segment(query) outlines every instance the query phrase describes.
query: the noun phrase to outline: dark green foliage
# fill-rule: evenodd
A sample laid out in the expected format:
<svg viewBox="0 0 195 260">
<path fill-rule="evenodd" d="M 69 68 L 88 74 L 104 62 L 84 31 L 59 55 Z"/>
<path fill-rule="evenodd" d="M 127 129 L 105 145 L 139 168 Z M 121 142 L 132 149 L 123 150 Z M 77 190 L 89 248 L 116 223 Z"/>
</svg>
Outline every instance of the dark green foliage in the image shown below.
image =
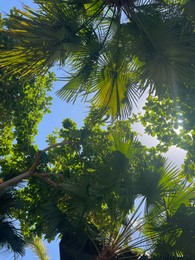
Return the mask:
<svg viewBox="0 0 195 260">
<path fill-rule="evenodd" d="M 74 102 L 79 95 L 83 96 L 84 101 L 88 99 L 94 102 L 100 108 L 101 113 L 108 114 L 114 118 L 119 117 L 127 117 L 131 112 L 132 106 L 137 100 L 141 93 L 147 89 L 161 97 L 170 97 L 175 98 L 178 92 L 189 91 L 193 90 L 194 74 L 194 48 L 195 44 L 194 23 L 194 17 L 185 10 L 190 3 L 185 5 L 179 1 L 173 3 L 169 1 L 144 1 L 109 1 L 97 0 L 95 1 L 36 1 L 39 7 L 36 12 L 25 6 L 25 12 L 18 10 L 10 14 L 7 28 L 3 33 L 8 37 L 13 37 L 13 43 L 11 49 L 5 51 L 5 44 L 3 44 L 1 66 L 14 74 L 19 72 L 21 76 L 39 75 L 45 72 L 55 64 L 62 66 L 69 65 L 70 76 L 63 78 L 68 82 L 57 94 L 67 101 Z"/>
<path fill-rule="evenodd" d="M 68 119 L 62 121 L 63 128 L 48 137 L 49 145 L 55 144 L 57 140 L 72 141 L 69 145 L 62 146 L 48 151 L 43 163 L 38 168 L 40 178 L 31 178 L 25 188 L 18 191 L 23 202 L 23 210 L 16 213 L 19 217 L 26 236 L 33 235 L 43 235 L 50 241 L 60 234 L 67 238 L 74 233 L 74 243 L 69 244 L 69 254 L 74 254 L 76 248 L 80 251 L 90 238 L 96 245 L 106 245 L 112 252 L 113 257 L 122 257 L 124 253 L 137 251 L 140 256 L 139 248 L 145 243 L 149 245 L 153 240 L 154 252 L 156 243 L 164 242 L 160 240 L 166 232 L 175 232 L 175 226 L 163 226 L 170 217 L 174 216 L 182 204 L 189 206 L 194 193 L 192 188 L 185 186 L 185 179 L 174 165 L 168 163 L 165 159 L 158 155 L 158 150 L 148 149 L 140 144 L 136 139 L 128 121 L 117 122 L 107 130 L 102 130 L 98 124 L 91 126 L 91 121 L 88 117 L 83 128 L 77 129 L 75 123 Z M 104 254 L 104 249 L 100 246 L 98 253 L 99 257 Z M 142 233 L 139 240 L 135 240 L 136 232 Z M 157 222 L 159 227 L 158 233 L 154 227 Z M 146 209 L 143 217 L 138 214 Z M 141 200 L 139 206 L 136 199 Z M 40 177 L 45 173 L 45 177 Z"/>
<path fill-rule="evenodd" d="M 13 10 L 8 18 L 1 22 L 1 33 L 2 43 L 0 47 L 1 60 L 0 103 L 1 117 L 0 128 L 1 182 L 18 175 L 32 166 L 37 149 L 33 144 L 38 124 L 47 110 L 51 100 L 45 95 L 50 88 L 54 75 L 42 76 L 54 65 L 69 66 L 70 76 L 61 79 L 67 81 L 64 87 L 57 94 L 67 101 L 74 102 L 78 96 L 82 95 L 84 101 L 90 100 L 95 104 L 81 129 L 69 119 L 64 120 L 61 129 L 48 136 L 47 140 L 49 147 L 43 152 L 36 170 L 22 187 L 18 187 L 16 194 L 23 201 L 23 208 L 15 208 L 14 215 L 20 221 L 24 237 L 43 236 L 50 241 L 59 235 L 64 243 L 66 252 L 76 259 L 83 253 L 89 241 L 93 244 L 97 259 L 123 259 L 124 257 L 147 258 L 145 252 L 149 252 L 152 259 L 175 259 L 179 257 L 186 259 L 195 259 L 193 246 L 194 240 L 194 153 L 194 53 L 195 43 L 194 16 L 188 7 L 194 5 L 190 1 L 186 3 L 165 1 L 107 1 L 101 0 L 69 1 L 35 0 L 40 8 L 36 11 L 25 6 L 25 11 Z M 130 123 L 137 119 L 117 122 L 103 130 L 102 126 L 110 116 L 114 119 L 129 116 L 133 105 L 141 94 L 147 90 L 154 96 L 149 96 L 145 108 L 145 114 L 137 117 L 145 127 L 145 131 L 153 136 L 157 135 L 161 143 L 155 148 L 146 148 L 137 139 L 137 134 L 132 131 Z M 167 150 L 172 145 L 176 145 L 188 152 L 182 172 L 159 153 Z M 0 217 L 2 233 L 5 228 L 10 238 L 2 241 L 2 246 L 8 245 L 16 252 L 15 244 L 23 245 L 22 239 L 8 219 L 5 211 Z M 18 253 L 23 254 L 22 248 Z M 61 141 L 61 145 L 56 144 Z"/>
<path fill-rule="evenodd" d="M 10 218 L 13 217 L 11 213 L 12 212 L 16 209 L 22 208 L 22 205 L 20 201 L 14 197 L 14 195 L 13 191 L 9 190 L 6 191 L 0 194 L 0 206 L 1 204 L 0 211 L 0 250 L 11 250 L 14 254 L 24 255 L 25 251 L 25 243 L 23 238 L 21 234 L 18 229 L 14 226 L 14 221 Z"/>
</svg>

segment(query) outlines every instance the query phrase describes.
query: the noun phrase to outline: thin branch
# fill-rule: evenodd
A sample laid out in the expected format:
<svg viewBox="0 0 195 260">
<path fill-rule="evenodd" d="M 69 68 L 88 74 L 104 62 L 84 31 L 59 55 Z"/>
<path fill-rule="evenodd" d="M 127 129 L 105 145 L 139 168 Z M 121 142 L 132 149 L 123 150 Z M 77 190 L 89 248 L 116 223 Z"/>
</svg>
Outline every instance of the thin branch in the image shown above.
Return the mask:
<svg viewBox="0 0 195 260">
<path fill-rule="evenodd" d="M 0 191 L 2 191 L 8 187 L 14 185 L 15 185 L 20 182 L 24 179 L 26 179 L 30 177 L 35 171 L 40 162 L 40 158 L 42 153 L 42 151 L 38 151 L 35 157 L 35 160 L 31 167 L 25 172 L 11 179 L 0 184 Z"/>
<path fill-rule="evenodd" d="M 61 183 L 64 183 L 64 179 L 65 180 L 63 175 L 62 174 L 52 173 L 48 172 L 50 173 L 33 173 L 32 177 L 36 177 L 40 178 L 44 181 L 50 185 L 55 187 L 56 188 L 63 188 L 63 184 Z M 58 182 L 54 181 L 49 178 L 51 176 L 59 177 L 57 178 L 59 179 Z"/>
<path fill-rule="evenodd" d="M 46 176 L 42 176 L 42 174 L 36 174 L 38 173 L 31 175 L 34 176 L 38 177 L 51 186 L 52 186 L 56 188 L 61 188 L 61 184 L 60 183 L 56 183 L 56 182 L 51 180 L 51 179 Z"/>
<path fill-rule="evenodd" d="M 34 174 L 35 174 L 37 168 L 40 163 L 41 155 L 47 151 L 56 147 L 66 145 L 68 145 L 72 143 L 69 141 L 64 141 L 59 143 L 53 144 L 51 145 L 42 150 L 39 150 L 36 155 L 35 158 L 34 162 L 30 168 L 25 172 L 7 181 L 0 183 L 0 192 L 7 188 L 7 187 L 15 185 L 22 181 L 22 180 L 30 178 Z"/>
<path fill-rule="evenodd" d="M 44 177 L 46 177 L 53 176 L 58 177 L 63 180 L 64 180 L 64 178 L 63 174 L 50 172 L 44 173 L 39 173 L 35 172 L 32 176 L 39 177 L 40 175 Z"/>
<path fill-rule="evenodd" d="M 62 146 L 67 144 L 68 145 L 72 142 L 69 141 L 64 141 L 62 142 L 53 144 L 40 151 L 42 153 L 43 153 L 49 150 L 58 146 Z"/>
<path fill-rule="evenodd" d="M 62 179 L 64 182 L 64 176 L 62 174 L 50 173 L 33 173 L 32 177 L 34 177 L 34 176 L 39 178 L 43 180 L 45 182 L 51 186 L 57 188 L 57 189 L 61 189 L 63 188 Z M 53 176 L 56 175 L 56 177 L 60 177 L 61 181 L 60 179 L 60 182 L 57 182 L 50 179 L 49 176 Z"/>
</svg>

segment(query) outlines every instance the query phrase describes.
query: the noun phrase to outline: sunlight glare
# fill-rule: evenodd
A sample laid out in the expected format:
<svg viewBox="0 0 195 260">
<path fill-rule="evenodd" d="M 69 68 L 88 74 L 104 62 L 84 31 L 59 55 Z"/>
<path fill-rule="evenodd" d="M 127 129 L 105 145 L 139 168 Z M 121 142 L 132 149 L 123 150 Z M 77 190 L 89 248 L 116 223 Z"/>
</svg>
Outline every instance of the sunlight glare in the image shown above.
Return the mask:
<svg viewBox="0 0 195 260">
<path fill-rule="evenodd" d="M 178 119 L 177 122 L 177 128 L 174 129 L 174 130 L 177 134 L 178 136 L 180 134 L 183 129 L 182 122 L 183 124 L 183 120 L 182 119 Z"/>
</svg>

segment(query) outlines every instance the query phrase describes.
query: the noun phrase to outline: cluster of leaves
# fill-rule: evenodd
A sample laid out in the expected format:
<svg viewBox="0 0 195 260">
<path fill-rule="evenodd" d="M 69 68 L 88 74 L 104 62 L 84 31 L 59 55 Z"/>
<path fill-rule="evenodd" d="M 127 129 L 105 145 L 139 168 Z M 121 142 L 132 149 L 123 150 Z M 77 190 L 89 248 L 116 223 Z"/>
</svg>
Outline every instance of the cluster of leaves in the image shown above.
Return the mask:
<svg viewBox="0 0 195 260">
<path fill-rule="evenodd" d="M 37 172 L 48 172 L 55 173 L 53 177 L 53 181 L 64 181 L 60 186 L 53 187 L 53 192 L 48 192 L 48 184 L 43 185 L 42 181 L 32 179 L 24 190 L 25 197 L 33 204 L 38 205 L 40 210 L 40 204 L 45 205 L 47 201 L 55 201 L 59 208 L 65 213 L 69 212 L 74 215 L 80 218 L 87 212 L 95 216 L 95 207 L 99 212 L 96 218 L 97 222 L 107 224 L 101 210 L 102 206 L 106 214 L 112 216 L 111 211 L 120 211 L 121 215 L 127 214 L 129 205 L 132 205 L 132 196 L 127 196 L 126 206 L 124 201 L 120 201 L 122 193 L 128 192 L 128 184 L 121 180 L 125 178 L 124 174 L 127 174 L 126 168 L 128 164 L 128 160 L 118 151 L 112 151 L 113 139 L 110 134 L 105 130 L 101 130 L 100 126 L 91 127 L 90 123 L 79 130 L 73 122 L 67 119 L 63 121 L 63 128 L 59 131 L 48 137 L 48 142 L 50 146 L 60 140 L 69 141 L 70 145 L 57 148 L 50 151 L 48 153 L 39 167 Z M 32 214 L 30 227 L 34 222 L 40 225 L 40 221 L 35 221 L 36 216 L 40 218 L 39 214 L 36 214 L 36 210 L 31 210 L 28 214 Z M 49 237 L 52 233 L 47 232 Z M 118 205 L 118 209 L 116 210 L 116 205 Z M 69 196 L 72 194 L 73 199 Z M 50 228 L 49 224 L 46 228 Z M 62 175 L 60 178 L 58 175 Z M 34 196 L 37 196 L 36 200 Z"/>
<path fill-rule="evenodd" d="M 103 113 L 108 112 L 114 119 L 118 116 L 129 116 L 133 104 L 144 90 L 148 88 L 159 96 L 173 96 L 177 90 L 192 89 L 194 78 L 194 48 L 195 44 L 194 23 L 194 15 L 190 12 L 193 0 L 185 4 L 179 1 L 113 1 L 98 0 L 76 1 L 55 1 L 35 0 L 39 8 L 35 11 L 25 6 L 25 12 L 18 10 L 10 15 L 6 35 L 13 37 L 13 50 L 1 51 L 1 66 L 11 72 L 29 76 L 41 74 L 58 62 L 60 67 L 69 64 L 73 71 L 68 78 L 63 78 L 69 82 L 57 93 L 65 100 L 74 102 L 78 95 L 82 94 L 84 99 L 89 98 L 98 106 Z"/>
<path fill-rule="evenodd" d="M 45 113 L 49 113 L 49 107 L 51 104 L 51 97 L 46 94 L 51 90 L 54 75 L 50 73 L 46 76 L 35 77 L 34 79 L 28 80 L 30 79 L 21 78 L 17 75 L 7 75 L 1 68 L 0 73 L 0 111 L 1 116 L 0 125 L 0 160 L 2 171 L 8 173 L 5 175 L 1 172 L 1 178 L 10 178 L 9 174 L 13 175 L 26 169 L 32 162 L 30 158 L 35 152 L 33 145 L 34 137 L 38 134 L 37 128 Z M 9 49 L 12 41 L 11 39 L 1 32 L 1 38 L 3 38 L 4 48 Z M 1 19 L 1 27 L 5 26 L 7 19 Z"/>
<path fill-rule="evenodd" d="M 51 98 L 46 96 L 47 91 L 51 90 L 51 86 L 53 79 L 53 74 L 47 76 L 38 78 L 29 82 L 21 80 L 13 76 L 1 79 L 0 83 L 1 87 L 0 94 L 1 95 L 0 102 L 1 115 L 0 130 L 0 141 L 1 147 L 0 151 L 1 159 L 1 167 L 12 167 L 20 171 L 25 169 L 33 160 L 29 160 L 28 155 L 31 156 L 35 153 L 35 149 L 32 144 L 33 144 L 34 138 L 37 134 L 37 127 L 44 114 L 49 111 L 49 107 L 51 103 Z M 24 159 L 26 156 L 26 162 L 24 165 Z M 1 177 L 6 178 L 6 175 Z"/>
<path fill-rule="evenodd" d="M 30 179 L 27 186 L 19 191 L 18 195 L 23 201 L 23 209 L 15 213 L 20 220 L 22 229 L 26 237 L 38 235 L 44 235 L 49 241 L 60 234 L 68 239 L 76 233 L 76 242 L 68 243 L 69 251 L 73 246 L 73 251 L 82 249 L 89 239 L 97 245 L 99 257 L 107 252 L 106 248 L 112 251 L 112 257 L 123 257 L 125 253 L 132 252 L 147 243 L 147 249 L 152 249 L 154 256 L 162 255 L 161 246 L 167 245 L 174 236 L 172 251 L 167 249 L 165 253 L 174 256 L 186 253 L 185 249 L 179 246 L 184 227 L 179 223 L 171 224 L 180 212 L 185 216 L 184 223 L 189 214 L 184 214 L 182 206 L 187 212 L 194 195 L 194 188 L 186 186 L 185 178 L 176 167 L 169 163 L 153 149 L 146 148 L 137 141 L 128 121 L 117 122 L 106 130 L 102 130 L 99 124 L 91 124 L 90 115 L 85 121 L 84 127 L 77 129 L 76 124 L 69 119 L 64 119 L 62 129 L 56 131 L 47 138 L 50 146 L 60 141 L 64 142 L 68 145 L 60 146 L 54 149 L 50 149 L 43 158 L 37 170 L 36 176 Z M 142 232 L 141 238 L 136 239 L 136 232 Z M 193 243 L 193 236 L 189 235 L 189 243 Z M 104 249 L 100 249 L 103 242 Z M 190 252 L 186 255 L 192 256 Z M 141 200 L 140 204 L 137 200 Z"/>
<path fill-rule="evenodd" d="M 10 249 L 16 254 L 24 255 L 25 251 L 25 243 L 23 238 L 19 231 L 13 224 L 13 213 L 15 209 L 21 209 L 22 205 L 20 201 L 14 196 L 14 191 L 10 189 L 8 190 L 0 193 L 0 205 L 1 203 L 0 212 L 0 249 L 6 250 L 10 250 Z"/>
<path fill-rule="evenodd" d="M 75 1 L 35 0 L 39 7 L 37 12 L 25 6 L 25 12 L 18 10 L 12 11 L 9 18 L 1 22 L 1 34 L 2 42 L 0 46 L 1 61 L 0 98 L 1 119 L 0 126 L 0 157 L 1 169 L 0 176 L 4 181 L 18 175 L 27 168 L 35 166 L 26 185 L 16 191 L 17 196 L 23 201 L 23 208 L 14 210 L 14 216 L 20 220 L 24 237 L 28 239 L 34 235 L 45 236 L 49 241 L 57 235 L 62 235 L 62 240 L 72 238 L 66 245 L 68 252 L 76 258 L 75 249 L 80 252 L 89 239 L 96 247 L 97 259 L 115 259 L 124 258 L 126 253 L 138 258 L 138 247 L 145 247 L 155 259 L 167 259 L 179 256 L 194 259 L 194 252 L 191 248 L 194 243 L 194 225 L 185 225 L 194 219 L 194 189 L 193 185 L 194 171 L 194 120 L 193 116 L 194 50 L 195 43 L 194 14 L 189 10 L 194 3 L 190 1 L 184 5 L 178 1 L 111 1 L 97 0 Z M 73 71 L 67 79 L 67 84 L 57 93 L 66 100 L 74 102 L 79 94 L 83 94 L 84 99 L 90 98 L 99 110 L 92 110 L 82 129 L 77 129 L 76 124 L 69 119 L 64 120 L 62 129 L 56 131 L 48 137 L 48 148 L 41 153 L 40 162 L 33 164 L 33 159 L 37 148 L 32 144 L 37 131 L 37 126 L 44 114 L 49 111 L 50 98 L 45 95 L 50 88 L 54 75 L 42 76 L 57 62 L 61 67 L 69 63 Z M 149 88 L 150 93 L 155 93 L 158 97 L 149 97 L 145 109 L 145 114 L 139 118 L 150 135 L 157 135 L 161 143 L 157 148 L 148 149 L 138 142 L 128 121 L 117 122 L 105 130 L 100 127 L 102 121 L 97 116 L 107 114 L 115 118 L 119 116 L 129 116 L 133 104 L 142 92 Z M 159 151 L 164 151 L 171 145 L 176 145 L 188 151 L 185 169 L 181 172 L 159 155 Z M 0 213 L 1 222 L 6 222 L 7 211 Z M 9 244 L 14 251 L 11 241 L 2 241 L 2 245 Z M 20 234 L 15 234 L 23 246 Z M 182 121 L 183 130 L 178 129 Z M 136 238 L 136 232 L 143 234 Z M 187 179 L 184 173 L 192 177 Z M 179 135 L 175 129 L 181 130 Z"/>
<path fill-rule="evenodd" d="M 44 76 L 35 77 L 31 80 L 24 78 L 21 79 L 19 75 L 6 74 L 2 67 L 0 70 L 0 116 L 1 114 L 0 124 L 0 184 L 19 174 L 28 168 L 32 164 L 34 155 L 36 152 L 37 148 L 34 144 L 34 138 L 38 132 L 37 128 L 44 115 L 49 112 L 49 108 L 51 104 L 51 97 L 47 94 L 51 89 L 54 78 L 54 73 L 49 73 Z M 17 254 L 24 255 L 26 245 L 22 235 L 14 225 L 13 217 L 14 215 L 13 211 L 22 207 L 22 205 L 15 195 L 18 191 L 14 191 L 9 189 L 1 192 L 0 195 L 1 206 L 0 215 L 0 247 L 4 250 L 11 250 Z M 5 34 L 2 30 L 8 22 L 8 19 L 2 19 L 0 16 L 0 26 L 1 30 L 0 35 L 1 41 L 0 50 L 10 50 L 13 46 L 13 39 Z"/>
<path fill-rule="evenodd" d="M 194 112 L 193 95 L 193 91 L 189 91 L 186 93 L 178 94 L 178 97 L 174 100 L 170 98 L 160 99 L 156 96 L 149 96 L 145 105 L 143 108 L 145 114 L 135 117 L 137 121 L 141 121 L 141 122 L 145 128 L 146 133 L 152 136 L 156 136 L 160 143 L 157 148 L 163 152 L 165 152 L 173 145 L 187 151 L 185 162 L 183 167 L 185 174 L 189 177 L 194 176 L 195 148 L 194 140 L 195 130 L 194 118 L 193 114 Z"/>
</svg>

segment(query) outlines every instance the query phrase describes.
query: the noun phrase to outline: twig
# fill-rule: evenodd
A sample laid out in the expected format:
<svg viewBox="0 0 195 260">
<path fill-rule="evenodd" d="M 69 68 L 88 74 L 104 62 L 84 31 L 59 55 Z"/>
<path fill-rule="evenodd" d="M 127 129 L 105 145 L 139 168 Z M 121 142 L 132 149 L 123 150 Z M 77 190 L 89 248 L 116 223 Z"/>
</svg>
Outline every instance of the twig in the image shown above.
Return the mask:
<svg viewBox="0 0 195 260">
<path fill-rule="evenodd" d="M 62 146 L 68 144 L 66 145 L 70 145 L 72 143 L 69 141 L 64 141 L 59 143 L 53 144 L 40 151 L 43 153 L 49 150 L 58 146 Z"/>
<path fill-rule="evenodd" d="M 36 177 L 40 178 L 44 181 L 51 185 L 52 186 L 56 187 L 57 188 L 63 188 L 63 184 L 61 183 L 64 183 L 64 179 L 65 180 L 63 175 L 61 174 L 52 173 L 48 172 L 50 173 L 33 173 L 32 177 Z M 60 182 L 56 182 L 52 180 L 48 177 L 53 176 L 54 176 L 58 178 L 59 180 L 60 178 Z"/>
<path fill-rule="evenodd" d="M 38 177 L 51 186 L 55 187 L 56 188 L 61 188 L 62 185 L 59 183 L 57 183 L 49 178 L 48 176 L 36 173 L 36 174 L 31 175 L 34 176 Z"/>
<path fill-rule="evenodd" d="M 54 175 L 52 172 L 52 174 L 44 173 L 34 173 L 32 176 L 33 178 L 34 176 L 39 178 L 43 180 L 45 182 L 51 186 L 55 187 L 55 188 L 59 189 L 63 188 L 63 184 L 60 182 L 62 181 L 58 182 L 53 181 L 48 177 Z M 57 178 L 58 177 L 63 178 L 64 181 L 64 176 L 61 174 L 57 175 L 59 174 L 55 174 Z"/>
</svg>

